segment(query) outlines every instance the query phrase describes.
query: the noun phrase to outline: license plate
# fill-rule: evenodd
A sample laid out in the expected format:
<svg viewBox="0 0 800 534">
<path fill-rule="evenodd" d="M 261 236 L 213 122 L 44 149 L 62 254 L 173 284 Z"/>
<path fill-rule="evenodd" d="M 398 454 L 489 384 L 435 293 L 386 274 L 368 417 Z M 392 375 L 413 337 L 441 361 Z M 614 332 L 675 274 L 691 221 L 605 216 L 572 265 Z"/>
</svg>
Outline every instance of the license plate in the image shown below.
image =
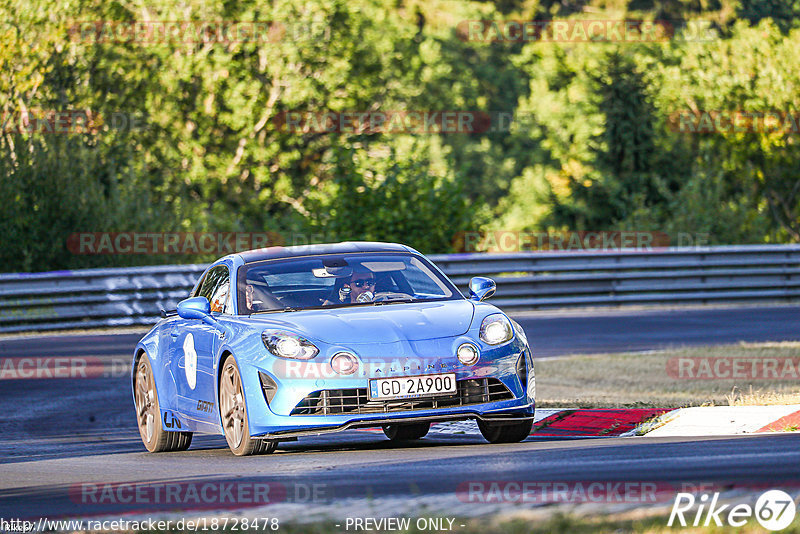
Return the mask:
<svg viewBox="0 0 800 534">
<path fill-rule="evenodd" d="M 369 396 L 370 400 L 380 400 L 451 394 L 456 393 L 456 381 L 454 373 L 446 374 L 426 375 L 406 377 L 384 378 L 370 380 Z"/>
</svg>

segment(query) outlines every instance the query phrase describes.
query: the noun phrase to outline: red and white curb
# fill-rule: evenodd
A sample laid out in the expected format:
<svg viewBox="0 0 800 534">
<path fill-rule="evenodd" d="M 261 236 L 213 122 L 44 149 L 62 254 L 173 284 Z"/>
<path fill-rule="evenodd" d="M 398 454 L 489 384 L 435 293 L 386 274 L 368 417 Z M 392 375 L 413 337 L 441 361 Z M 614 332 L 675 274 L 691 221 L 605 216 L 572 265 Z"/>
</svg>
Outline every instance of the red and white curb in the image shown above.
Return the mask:
<svg viewBox="0 0 800 534">
<path fill-rule="evenodd" d="M 760 406 L 726 406 L 698 407 L 675 409 L 599 409 L 555 410 L 535 422 L 532 437 L 613 437 L 646 436 L 651 437 L 710 436 L 733 435 L 772 432 L 782 432 L 800 430 L 800 404 L 788 405 Z"/>
<path fill-rule="evenodd" d="M 613 437 L 623 435 L 635 430 L 647 422 L 657 418 L 670 410 L 664 409 L 635 409 L 567 409 L 557 410 L 541 420 L 535 421 L 532 436 L 537 437 Z"/>
<path fill-rule="evenodd" d="M 649 437 L 734 435 L 800 429 L 800 405 L 755 406 L 718 406 L 683 408 L 670 411 L 632 431 L 626 432 L 623 436 L 645 435 Z"/>
</svg>

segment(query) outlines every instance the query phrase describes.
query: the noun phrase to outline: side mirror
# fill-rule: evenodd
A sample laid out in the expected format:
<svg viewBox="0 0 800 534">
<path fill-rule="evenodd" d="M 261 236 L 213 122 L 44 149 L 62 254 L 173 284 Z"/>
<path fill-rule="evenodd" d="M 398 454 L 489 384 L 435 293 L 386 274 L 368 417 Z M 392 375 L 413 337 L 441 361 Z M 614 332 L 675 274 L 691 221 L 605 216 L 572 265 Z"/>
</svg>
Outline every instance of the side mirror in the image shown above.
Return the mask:
<svg viewBox="0 0 800 534">
<path fill-rule="evenodd" d="M 186 319 L 199 319 L 212 325 L 214 321 L 210 314 L 210 303 L 206 297 L 193 297 L 180 302 L 177 307 L 177 312 L 180 317 Z"/>
<path fill-rule="evenodd" d="M 470 281 L 469 285 L 470 297 L 471 300 L 482 301 L 488 298 L 494 294 L 496 290 L 496 283 L 492 279 L 484 277 L 473 277 Z"/>
</svg>

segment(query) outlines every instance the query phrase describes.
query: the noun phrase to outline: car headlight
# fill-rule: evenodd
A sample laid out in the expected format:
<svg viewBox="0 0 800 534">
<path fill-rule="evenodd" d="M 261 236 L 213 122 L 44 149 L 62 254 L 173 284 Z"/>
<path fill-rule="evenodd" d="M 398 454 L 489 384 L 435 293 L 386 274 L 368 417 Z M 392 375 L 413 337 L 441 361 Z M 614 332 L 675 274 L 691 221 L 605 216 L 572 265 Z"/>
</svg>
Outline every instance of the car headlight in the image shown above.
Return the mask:
<svg viewBox="0 0 800 534">
<path fill-rule="evenodd" d="M 523 329 L 519 323 L 512 319 L 510 320 L 514 328 L 515 333 L 526 346 L 528 345 L 528 340 L 526 335 Z"/>
<path fill-rule="evenodd" d="M 459 361 L 463 364 L 468 366 L 473 365 L 478 361 L 480 355 L 478 350 L 476 346 L 471 343 L 463 343 L 458 347 L 457 352 L 457 357 Z"/>
<path fill-rule="evenodd" d="M 480 339 L 490 345 L 498 345 L 512 339 L 514 332 L 511 324 L 505 315 L 498 313 L 487 316 L 482 322 L 480 330 Z"/>
<path fill-rule="evenodd" d="M 331 357 L 331 368 L 337 373 L 341 375 L 349 375 L 355 373 L 358 369 L 358 360 L 353 354 L 346 352 L 340 352 Z"/>
<path fill-rule="evenodd" d="M 320 352 L 314 344 L 302 337 L 288 332 L 280 331 L 266 331 L 262 333 L 262 340 L 265 346 L 273 355 L 284 358 L 307 360 L 316 356 Z"/>
</svg>

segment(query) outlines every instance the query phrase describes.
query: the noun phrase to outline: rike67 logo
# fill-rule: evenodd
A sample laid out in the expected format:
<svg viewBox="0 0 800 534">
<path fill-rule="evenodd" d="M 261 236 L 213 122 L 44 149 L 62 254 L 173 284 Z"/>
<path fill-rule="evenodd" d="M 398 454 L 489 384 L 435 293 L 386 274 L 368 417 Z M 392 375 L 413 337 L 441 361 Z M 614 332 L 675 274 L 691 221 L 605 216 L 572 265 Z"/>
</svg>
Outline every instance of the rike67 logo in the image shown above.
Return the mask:
<svg viewBox="0 0 800 534">
<path fill-rule="evenodd" d="M 740 527 L 744 526 L 754 517 L 763 528 L 770 531 L 778 531 L 784 529 L 790 525 L 796 516 L 796 505 L 792 497 L 787 493 L 781 490 L 769 490 L 760 495 L 754 506 L 747 504 L 718 504 L 720 493 L 716 492 L 711 495 L 703 492 L 698 499 L 692 493 L 677 493 L 667 525 L 671 527 L 679 525 L 683 527 L 690 525 L 695 527 L 722 526 Z"/>
</svg>

